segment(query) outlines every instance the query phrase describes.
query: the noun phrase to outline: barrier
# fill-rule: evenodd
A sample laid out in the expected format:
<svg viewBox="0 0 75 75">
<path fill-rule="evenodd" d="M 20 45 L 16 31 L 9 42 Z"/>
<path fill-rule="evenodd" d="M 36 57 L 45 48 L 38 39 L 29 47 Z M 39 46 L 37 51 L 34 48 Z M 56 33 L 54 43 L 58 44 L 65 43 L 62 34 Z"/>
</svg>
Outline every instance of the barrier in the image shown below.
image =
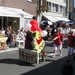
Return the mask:
<svg viewBox="0 0 75 75">
<path fill-rule="evenodd" d="M 19 59 L 23 61 L 35 64 L 39 64 L 39 53 L 37 51 L 25 49 L 19 48 Z"/>
</svg>

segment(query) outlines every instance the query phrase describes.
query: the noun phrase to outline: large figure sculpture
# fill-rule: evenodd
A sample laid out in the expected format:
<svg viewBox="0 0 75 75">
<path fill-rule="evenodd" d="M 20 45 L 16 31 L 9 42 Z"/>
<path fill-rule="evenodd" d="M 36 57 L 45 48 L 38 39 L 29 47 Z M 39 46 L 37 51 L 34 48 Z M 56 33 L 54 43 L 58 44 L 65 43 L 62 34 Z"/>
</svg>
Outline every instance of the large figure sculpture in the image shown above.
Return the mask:
<svg viewBox="0 0 75 75">
<path fill-rule="evenodd" d="M 39 57 L 43 59 L 41 60 L 45 60 L 45 52 L 44 47 L 45 49 L 45 43 L 43 39 L 44 38 L 42 37 L 47 35 L 47 33 L 44 29 L 44 31 L 39 27 L 38 23 L 35 19 L 35 17 L 32 18 L 34 19 L 29 22 L 31 23 L 28 23 L 26 28 L 27 28 L 28 31 L 27 32 L 25 44 L 25 49 L 32 50 L 34 50 L 38 52 L 39 53 Z"/>
</svg>

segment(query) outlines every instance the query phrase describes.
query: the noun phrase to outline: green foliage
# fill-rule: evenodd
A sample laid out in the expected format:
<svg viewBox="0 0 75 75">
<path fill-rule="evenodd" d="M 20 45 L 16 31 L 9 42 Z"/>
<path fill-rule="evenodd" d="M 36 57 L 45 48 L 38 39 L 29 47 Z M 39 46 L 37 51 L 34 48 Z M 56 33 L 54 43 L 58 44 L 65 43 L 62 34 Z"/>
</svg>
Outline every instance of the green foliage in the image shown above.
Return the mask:
<svg viewBox="0 0 75 75">
<path fill-rule="evenodd" d="M 42 0 L 42 3 L 42 5 L 39 5 L 37 9 L 37 14 L 40 14 L 42 12 L 48 12 L 47 0 Z M 37 3 L 40 3 L 41 4 L 40 2 Z M 39 1 L 40 1 L 41 0 L 39 0 Z"/>
</svg>

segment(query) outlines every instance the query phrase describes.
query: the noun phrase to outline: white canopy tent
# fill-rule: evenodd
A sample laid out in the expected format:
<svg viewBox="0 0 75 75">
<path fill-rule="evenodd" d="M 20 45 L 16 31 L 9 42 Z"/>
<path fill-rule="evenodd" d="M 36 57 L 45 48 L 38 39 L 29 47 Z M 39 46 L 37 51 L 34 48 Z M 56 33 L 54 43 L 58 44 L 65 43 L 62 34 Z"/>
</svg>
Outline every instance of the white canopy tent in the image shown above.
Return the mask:
<svg viewBox="0 0 75 75">
<path fill-rule="evenodd" d="M 18 17 L 20 16 L 16 13 L 14 12 L 12 12 L 6 9 L 6 7 L 4 7 L 0 6 L 0 16 L 4 16 L 8 17 L 6 16 L 11 17 Z"/>
<path fill-rule="evenodd" d="M 30 14 L 26 12 L 22 11 L 22 9 L 18 9 L 14 8 L 16 9 L 12 8 L 5 8 L 8 10 L 19 15 L 20 19 L 20 28 L 19 26 L 20 30 L 23 26 L 25 28 L 27 23 L 32 19 L 33 15 Z"/>
<path fill-rule="evenodd" d="M 56 19 L 52 16 L 46 15 L 42 15 L 52 22 L 56 22 L 58 20 Z"/>
<path fill-rule="evenodd" d="M 13 17 L 21 17 L 28 18 L 32 18 L 34 16 L 26 12 L 22 11 L 22 9 L 13 8 L 0 6 L 0 16 L 4 16 Z"/>
</svg>

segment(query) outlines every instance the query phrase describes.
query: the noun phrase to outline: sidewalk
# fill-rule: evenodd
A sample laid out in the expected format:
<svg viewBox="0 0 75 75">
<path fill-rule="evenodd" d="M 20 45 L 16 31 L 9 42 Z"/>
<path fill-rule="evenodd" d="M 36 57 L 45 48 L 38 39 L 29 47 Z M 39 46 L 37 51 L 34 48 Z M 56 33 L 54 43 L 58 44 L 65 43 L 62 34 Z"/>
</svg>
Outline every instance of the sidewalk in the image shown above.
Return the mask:
<svg viewBox="0 0 75 75">
<path fill-rule="evenodd" d="M 14 48 L 9 48 L 6 50 L 0 50 L 0 53 L 12 51 L 20 49 L 17 47 Z"/>
</svg>

